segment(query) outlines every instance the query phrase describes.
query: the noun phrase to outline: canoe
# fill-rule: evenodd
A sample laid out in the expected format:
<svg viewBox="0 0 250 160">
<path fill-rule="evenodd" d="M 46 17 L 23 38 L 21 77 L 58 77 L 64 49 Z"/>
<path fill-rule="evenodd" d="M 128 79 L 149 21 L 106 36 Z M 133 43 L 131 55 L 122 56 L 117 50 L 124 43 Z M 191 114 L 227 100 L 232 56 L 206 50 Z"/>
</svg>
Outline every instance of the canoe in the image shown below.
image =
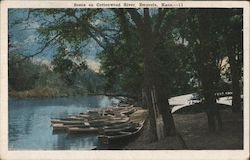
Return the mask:
<svg viewBox="0 0 250 160">
<path fill-rule="evenodd" d="M 69 126 L 74 126 L 79 127 L 77 126 L 92 127 L 97 127 L 99 128 L 105 126 L 111 125 L 124 123 L 129 121 L 129 117 L 112 117 L 108 116 L 110 117 L 103 117 L 95 119 L 91 120 L 93 119 L 86 120 L 86 119 L 81 120 L 77 119 L 66 120 L 60 119 L 51 119 L 51 123 L 52 127 L 56 130 L 57 129 L 64 129 Z"/>
<path fill-rule="evenodd" d="M 107 132 L 98 136 L 98 140 L 101 144 L 105 144 L 122 143 L 126 143 L 133 139 L 134 138 L 141 132 L 143 127 L 143 123 L 137 123 L 139 124 L 135 127 L 133 127 L 124 131 L 111 132 Z"/>
<path fill-rule="evenodd" d="M 69 117 L 59 118 L 52 118 L 54 119 L 58 119 L 68 121 L 72 121 L 70 120 L 77 121 L 85 121 L 89 119 L 87 117 L 77 116 L 67 116 Z"/>
<path fill-rule="evenodd" d="M 66 125 L 62 123 L 54 123 L 56 124 L 52 124 L 53 130 L 54 131 L 60 131 L 58 130 L 62 131 L 66 131 L 69 127 L 89 127 L 89 125 L 84 124 L 80 124 Z"/>
<path fill-rule="evenodd" d="M 75 133 L 73 134 L 80 133 L 98 133 L 98 128 L 92 127 L 70 127 L 66 130 L 70 133 Z"/>
<path fill-rule="evenodd" d="M 106 126 L 100 129 L 99 130 L 99 134 L 107 134 L 124 131 L 129 131 L 133 128 L 134 128 L 138 127 L 138 123 L 134 123 L 130 122 L 129 123 L 115 124 L 117 125 Z"/>
<path fill-rule="evenodd" d="M 57 123 L 69 125 L 72 124 L 70 125 L 77 124 L 83 124 L 87 121 L 83 120 L 67 120 L 55 119 L 51 119 L 51 124 L 57 124 Z"/>
<path fill-rule="evenodd" d="M 133 107 L 131 108 L 130 108 L 126 110 L 121 111 L 120 113 L 122 114 L 129 115 L 135 112 L 137 110 Z"/>
<path fill-rule="evenodd" d="M 95 127 L 101 128 L 101 127 L 114 125 L 119 124 L 125 123 L 129 121 L 129 117 L 125 117 L 127 118 L 114 119 L 100 120 L 90 120 L 88 121 L 90 125 L 90 126 Z"/>
<path fill-rule="evenodd" d="M 110 115 L 119 116 L 132 114 L 135 110 L 136 112 L 136 110 L 133 106 L 132 104 L 130 107 L 124 107 L 116 106 L 112 107 L 104 112 L 106 113 L 104 114 Z"/>
</svg>

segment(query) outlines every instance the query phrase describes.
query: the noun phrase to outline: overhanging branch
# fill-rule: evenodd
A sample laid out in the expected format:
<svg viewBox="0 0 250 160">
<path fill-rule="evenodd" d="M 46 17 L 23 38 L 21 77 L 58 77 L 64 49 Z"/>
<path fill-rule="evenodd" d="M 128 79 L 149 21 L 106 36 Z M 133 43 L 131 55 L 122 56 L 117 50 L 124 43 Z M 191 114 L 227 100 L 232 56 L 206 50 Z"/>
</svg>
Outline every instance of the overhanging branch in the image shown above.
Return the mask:
<svg viewBox="0 0 250 160">
<path fill-rule="evenodd" d="M 51 42 L 55 40 L 59 35 L 60 34 L 58 34 L 53 37 L 53 38 L 46 42 L 44 46 L 37 52 L 35 54 L 24 56 L 25 57 L 21 59 L 16 62 L 17 63 L 19 63 L 25 60 L 33 57 L 40 54 L 49 46 Z"/>
<path fill-rule="evenodd" d="M 143 28 L 144 23 L 142 17 L 138 12 L 136 9 L 126 9 L 131 16 L 132 19 L 135 23 L 138 29 L 139 27 L 139 29 Z"/>
</svg>

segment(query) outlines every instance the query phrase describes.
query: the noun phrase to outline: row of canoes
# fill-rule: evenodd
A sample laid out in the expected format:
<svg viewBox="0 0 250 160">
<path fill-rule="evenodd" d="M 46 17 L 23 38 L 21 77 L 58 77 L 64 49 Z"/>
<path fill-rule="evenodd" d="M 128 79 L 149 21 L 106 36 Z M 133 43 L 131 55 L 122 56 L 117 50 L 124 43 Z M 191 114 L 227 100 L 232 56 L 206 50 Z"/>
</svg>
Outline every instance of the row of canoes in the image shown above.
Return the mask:
<svg viewBox="0 0 250 160">
<path fill-rule="evenodd" d="M 83 134 L 92 133 L 97 133 L 99 141 L 103 144 L 107 144 L 115 142 L 119 142 L 119 140 L 124 140 L 139 133 L 143 126 L 143 122 L 137 123 L 130 121 L 130 115 L 137 110 L 132 105 L 124 104 L 120 104 L 118 105 L 114 105 L 110 107 L 104 109 L 98 110 L 92 110 L 85 113 L 80 113 L 79 115 L 69 116 L 64 118 L 56 119 L 51 119 L 51 125 L 53 128 L 54 133 L 61 131 L 65 131 L 68 133 L 79 133 Z"/>
</svg>

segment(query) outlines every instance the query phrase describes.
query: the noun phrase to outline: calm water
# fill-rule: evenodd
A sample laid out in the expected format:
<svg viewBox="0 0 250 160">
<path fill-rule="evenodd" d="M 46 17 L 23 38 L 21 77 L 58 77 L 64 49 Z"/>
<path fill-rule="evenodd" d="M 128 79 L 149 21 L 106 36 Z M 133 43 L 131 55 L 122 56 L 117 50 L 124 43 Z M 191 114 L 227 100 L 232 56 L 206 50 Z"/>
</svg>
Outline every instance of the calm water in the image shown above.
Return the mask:
<svg viewBox="0 0 250 160">
<path fill-rule="evenodd" d="M 91 149 L 97 145 L 97 140 L 96 135 L 69 135 L 65 133 L 56 134 L 52 134 L 52 127 L 50 127 L 50 118 L 58 118 L 76 114 L 87 111 L 89 109 L 104 107 L 109 105 L 113 102 L 117 102 L 117 99 L 111 98 L 104 96 L 82 96 L 80 97 L 74 97 L 52 98 L 23 99 L 21 100 L 9 100 L 9 150 L 68 150 Z"/>
</svg>

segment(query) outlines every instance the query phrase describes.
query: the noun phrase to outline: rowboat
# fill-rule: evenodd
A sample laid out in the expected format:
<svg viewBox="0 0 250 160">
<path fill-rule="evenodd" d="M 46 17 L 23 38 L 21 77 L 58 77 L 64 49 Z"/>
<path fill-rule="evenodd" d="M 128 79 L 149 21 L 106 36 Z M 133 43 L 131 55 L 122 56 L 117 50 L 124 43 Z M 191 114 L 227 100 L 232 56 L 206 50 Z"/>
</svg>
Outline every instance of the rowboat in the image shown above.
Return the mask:
<svg viewBox="0 0 250 160">
<path fill-rule="evenodd" d="M 66 130 L 70 133 L 76 133 L 74 134 L 79 133 L 98 133 L 98 128 L 94 127 L 70 127 Z"/>
<path fill-rule="evenodd" d="M 62 124 L 70 125 L 77 124 L 83 124 L 87 122 L 84 120 L 67 120 L 55 119 L 51 119 L 51 123 L 52 125 L 55 124 L 59 124 L 57 123 Z"/>
<path fill-rule="evenodd" d="M 136 111 L 137 110 L 133 107 L 127 109 L 126 110 L 122 110 L 120 113 L 122 114 L 129 115 Z"/>
<path fill-rule="evenodd" d="M 134 128 L 138 126 L 138 123 L 134 123 L 130 122 L 129 123 L 115 124 L 117 125 L 106 126 L 100 129 L 99 130 L 99 134 L 105 134 L 113 132 L 113 133 L 123 131 L 128 131 L 132 129 L 130 128 Z"/>
<path fill-rule="evenodd" d="M 61 119 L 60 120 L 70 121 L 74 120 L 72 121 L 79 121 L 77 120 L 82 121 L 89 119 L 86 117 L 84 117 L 76 115 L 77 116 L 70 116 L 62 118 L 52 118 L 52 120 L 57 120 Z"/>
<path fill-rule="evenodd" d="M 68 125 L 61 123 L 54 123 L 56 124 L 52 124 L 53 130 L 54 131 L 60 131 L 58 130 L 62 131 L 66 131 L 68 128 L 73 127 L 89 127 L 89 125 L 87 124 L 74 124 Z"/>
<path fill-rule="evenodd" d="M 119 106 L 115 106 L 111 107 L 106 110 L 105 111 L 106 114 L 111 115 L 119 115 L 119 116 L 132 114 L 132 113 L 136 111 L 136 109 L 132 106 L 134 105 L 131 105 L 127 107 L 122 106 L 124 107 Z"/>
<path fill-rule="evenodd" d="M 97 132 L 101 129 L 104 129 L 104 133 L 109 135 L 110 136 L 111 133 L 121 134 L 117 132 L 119 132 L 123 135 L 125 135 L 124 131 L 128 131 L 130 132 L 131 128 L 136 128 L 131 125 L 125 124 L 130 121 L 130 119 L 129 115 L 136 111 L 135 107 L 133 105 L 127 104 L 117 104 L 119 105 L 109 107 L 99 110 L 89 110 L 88 112 L 77 114 L 79 115 L 72 115 L 67 117 L 61 118 L 57 118 L 51 119 L 51 126 L 53 127 L 53 131 L 69 131 L 69 133 L 78 133 Z"/>
<path fill-rule="evenodd" d="M 137 136 L 142 130 L 143 126 L 143 122 L 140 123 L 139 123 L 134 127 L 128 128 L 130 129 L 126 129 L 123 131 L 119 131 L 107 132 L 98 136 L 98 139 L 101 144 L 105 144 L 120 143 L 125 143 L 131 140 Z"/>
<path fill-rule="evenodd" d="M 64 130 L 68 128 L 69 127 L 92 127 L 101 128 L 101 127 L 113 125 L 125 123 L 129 121 L 129 117 L 117 118 L 119 117 L 113 117 L 115 118 L 105 119 L 89 120 L 85 121 L 73 120 L 63 120 L 57 119 L 51 120 L 51 125 L 53 128 L 53 130 Z"/>
</svg>

